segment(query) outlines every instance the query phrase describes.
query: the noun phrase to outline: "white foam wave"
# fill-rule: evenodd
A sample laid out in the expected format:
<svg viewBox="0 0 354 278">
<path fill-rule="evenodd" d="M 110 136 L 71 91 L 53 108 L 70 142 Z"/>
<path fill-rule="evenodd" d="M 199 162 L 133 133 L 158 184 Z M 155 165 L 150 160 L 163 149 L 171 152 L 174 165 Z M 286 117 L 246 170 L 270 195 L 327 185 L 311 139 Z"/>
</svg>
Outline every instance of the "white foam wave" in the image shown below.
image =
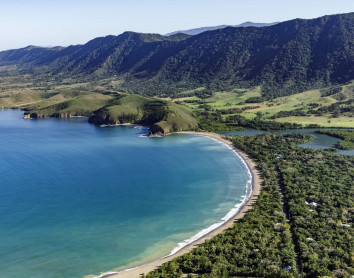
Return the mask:
<svg viewBox="0 0 354 278">
<path fill-rule="evenodd" d="M 119 125 L 117 124 L 103 124 L 99 126 L 103 128 L 108 127 L 115 127 Z"/>
<path fill-rule="evenodd" d="M 252 194 L 253 190 L 253 178 L 254 178 L 249 166 L 245 160 L 236 151 L 236 150 L 231 147 L 227 144 L 221 141 L 211 137 L 202 135 L 202 136 L 207 137 L 211 139 L 216 142 L 220 143 L 224 145 L 232 151 L 241 161 L 244 166 L 247 170 L 248 179 L 245 185 L 246 189 L 246 194 L 241 196 L 243 198 L 241 203 L 237 203 L 219 222 L 213 224 L 207 228 L 200 231 L 196 234 L 191 237 L 192 238 L 187 239 L 182 242 L 178 243 L 176 247 L 167 255 L 163 257 L 156 260 L 152 261 L 153 262 L 169 257 L 175 254 L 179 251 L 184 248 L 201 238 L 207 235 L 224 224 L 238 214 L 239 211 L 243 208 L 250 198 Z M 121 271 L 108 273 L 104 273 L 99 276 L 93 278 L 104 278 L 114 274 L 131 270 L 138 268 L 144 264 L 129 268 Z"/>
<path fill-rule="evenodd" d="M 119 273 L 117 272 L 108 272 L 104 273 L 98 276 L 92 278 L 103 278 L 108 277 L 112 275 Z"/>
<path fill-rule="evenodd" d="M 241 161 L 244 166 L 247 170 L 248 179 L 245 185 L 246 189 L 246 195 L 241 196 L 243 199 L 241 203 L 237 203 L 221 220 L 221 221 L 213 224 L 207 228 L 202 230 L 190 238 L 182 242 L 178 243 L 178 246 L 173 249 L 170 254 L 162 258 L 166 258 L 176 253 L 187 246 L 191 244 L 195 241 L 205 236 L 221 226 L 234 217 L 244 206 L 249 200 L 253 190 L 253 175 L 248 164 L 236 151 L 236 150 L 231 147 L 227 144 L 221 141 L 211 137 L 207 137 L 213 140 L 224 145 L 232 151 Z"/>
<path fill-rule="evenodd" d="M 144 130 L 148 130 L 151 128 L 144 126 L 138 125 L 134 125 L 135 130 L 136 129 Z"/>
</svg>

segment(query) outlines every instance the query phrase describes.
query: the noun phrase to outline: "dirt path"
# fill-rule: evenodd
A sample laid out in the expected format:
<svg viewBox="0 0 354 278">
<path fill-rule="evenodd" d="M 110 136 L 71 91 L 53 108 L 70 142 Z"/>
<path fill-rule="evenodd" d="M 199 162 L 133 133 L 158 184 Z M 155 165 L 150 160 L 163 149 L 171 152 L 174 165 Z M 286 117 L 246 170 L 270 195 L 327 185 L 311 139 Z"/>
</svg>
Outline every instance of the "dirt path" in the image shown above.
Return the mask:
<svg viewBox="0 0 354 278">
<path fill-rule="evenodd" d="M 283 192 L 283 188 L 280 177 L 279 172 L 279 171 L 276 167 L 274 170 L 276 174 L 276 177 L 278 185 L 279 192 L 281 196 L 281 200 L 283 211 L 285 215 L 286 219 L 286 221 L 290 226 L 290 219 L 289 215 L 288 206 Z M 301 274 L 301 268 L 302 270 L 301 263 L 298 253 L 296 249 L 295 239 L 293 235 L 293 233 L 290 228 L 292 241 L 294 246 L 295 258 L 296 266 L 299 274 L 300 272 Z"/>
</svg>

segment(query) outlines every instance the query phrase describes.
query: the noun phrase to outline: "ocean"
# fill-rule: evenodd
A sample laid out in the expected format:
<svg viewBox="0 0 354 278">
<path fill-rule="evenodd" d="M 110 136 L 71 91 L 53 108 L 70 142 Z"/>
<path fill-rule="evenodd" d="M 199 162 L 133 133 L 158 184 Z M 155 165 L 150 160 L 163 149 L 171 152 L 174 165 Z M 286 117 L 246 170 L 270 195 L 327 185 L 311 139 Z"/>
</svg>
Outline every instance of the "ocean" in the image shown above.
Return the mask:
<svg viewBox="0 0 354 278">
<path fill-rule="evenodd" d="M 98 127 L 87 123 L 87 118 L 24 120 L 22 111 L 5 110 L 0 113 L 0 277 L 12 278 L 23 277 L 30 278 L 83 277 L 91 274 L 96 275 L 107 271 L 131 267 L 169 254 L 184 245 L 188 239 L 218 223 L 243 200 L 249 175 L 245 166 L 232 150 L 225 145 L 205 137 L 179 134 L 158 138 L 145 137 L 147 128 L 130 126 Z"/>
</svg>

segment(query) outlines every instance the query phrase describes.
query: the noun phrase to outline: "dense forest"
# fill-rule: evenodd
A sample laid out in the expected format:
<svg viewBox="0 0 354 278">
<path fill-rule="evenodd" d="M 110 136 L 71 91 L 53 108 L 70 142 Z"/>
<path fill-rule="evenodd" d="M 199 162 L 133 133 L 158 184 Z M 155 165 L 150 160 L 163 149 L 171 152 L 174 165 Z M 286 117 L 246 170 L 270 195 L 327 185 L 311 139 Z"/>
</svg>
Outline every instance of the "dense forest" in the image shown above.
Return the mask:
<svg viewBox="0 0 354 278">
<path fill-rule="evenodd" d="M 294 123 L 283 123 L 272 121 L 268 121 L 260 119 L 260 114 L 253 119 L 247 119 L 241 115 L 237 115 L 227 116 L 225 120 L 221 117 L 222 113 L 219 111 L 215 112 L 203 111 L 201 112 L 195 112 L 196 116 L 199 121 L 199 128 L 202 130 L 217 132 L 230 131 L 241 130 L 245 127 L 269 131 L 276 130 L 299 129 L 304 127 L 303 125 Z M 315 125 L 306 127 L 316 127 Z"/>
<path fill-rule="evenodd" d="M 265 27 L 232 27 L 206 32 L 193 36 L 182 34 L 167 36 L 126 32 L 118 36 L 110 36 L 94 39 L 86 44 L 66 47 L 44 48 L 31 46 L 21 49 L 0 52 L 0 66 L 12 66 L 9 74 L 32 74 L 33 79 L 44 80 L 51 80 L 57 84 L 71 80 L 70 82 L 89 81 L 110 77 L 121 81 L 119 87 L 127 92 L 153 96 L 169 96 L 187 89 L 204 86 L 211 90 L 225 90 L 232 87 L 245 87 L 261 85 L 263 97 L 270 98 L 296 93 L 312 88 L 320 88 L 334 84 L 341 84 L 354 79 L 354 13 L 349 13 L 308 20 L 296 19 Z"/>
<path fill-rule="evenodd" d="M 233 277 L 237 276 L 266 277 L 302 277 L 350 277 L 354 274 L 352 253 L 353 247 L 353 206 L 354 198 L 352 181 L 354 177 L 354 157 L 335 155 L 328 152 L 297 147 L 296 144 L 309 139 L 306 135 L 293 135 L 263 134 L 255 136 L 233 137 L 233 142 L 236 147 L 243 150 L 256 161 L 264 180 L 262 191 L 253 209 L 246 214 L 244 218 L 234 224 L 232 228 L 201 245 L 189 253 L 164 264 L 161 268 L 146 275 L 143 277 L 182 277 L 183 273 L 189 277 Z M 284 205 L 280 202 L 283 193 Z"/>
</svg>

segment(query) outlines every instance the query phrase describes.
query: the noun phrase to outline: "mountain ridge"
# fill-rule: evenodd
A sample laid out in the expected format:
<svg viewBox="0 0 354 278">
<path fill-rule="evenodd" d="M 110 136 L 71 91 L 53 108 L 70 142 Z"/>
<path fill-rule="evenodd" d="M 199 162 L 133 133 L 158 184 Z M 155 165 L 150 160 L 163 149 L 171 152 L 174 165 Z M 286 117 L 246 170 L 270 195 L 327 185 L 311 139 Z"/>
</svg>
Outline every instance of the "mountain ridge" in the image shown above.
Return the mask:
<svg viewBox="0 0 354 278">
<path fill-rule="evenodd" d="M 182 34 L 177 34 L 169 37 L 156 34 L 146 34 L 126 32 L 118 36 L 109 36 L 96 38 L 83 45 L 76 45 L 63 48 L 42 48 L 34 47 L 0 52 L 0 66 L 15 65 L 21 73 L 31 73 L 37 76 L 53 76 L 60 80 L 67 78 L 90 81 L 115 76 L 122 80 L 122 88 L 127 91 L 140 94 L 153 96 L 170 95 L 182 90 L 204 86 L 212 90 L 222 90 L 229 87 L 238 87 L 261 86 L 264 97 L 270 98 L 282 95 L 287 95 L 313 88 L 318 88 L 346 82 L 354 79 L 354 13 L 326 16 L 309 20 L 297 19 L 262 28 L 253 27 L 243 28 L 228 27 L 191 36 Z"/>
<path fill-rule="evenodd" d="M 271 26 L 279 23 L 281 22 L 265 23 L 258 23 L 247 21 L 237 25 L 219 25 L 215 26 L 205 27 L 194 28 L 186 30 L 182 30 L 171 32 L 164 35 L 169 36 L 174 35 L 180 33 L 191 35 L 196 35 L 206 31 L 211 31 L 219 29 L 223 29 L 227 27 L 262 27 Z"/>
</svg>

